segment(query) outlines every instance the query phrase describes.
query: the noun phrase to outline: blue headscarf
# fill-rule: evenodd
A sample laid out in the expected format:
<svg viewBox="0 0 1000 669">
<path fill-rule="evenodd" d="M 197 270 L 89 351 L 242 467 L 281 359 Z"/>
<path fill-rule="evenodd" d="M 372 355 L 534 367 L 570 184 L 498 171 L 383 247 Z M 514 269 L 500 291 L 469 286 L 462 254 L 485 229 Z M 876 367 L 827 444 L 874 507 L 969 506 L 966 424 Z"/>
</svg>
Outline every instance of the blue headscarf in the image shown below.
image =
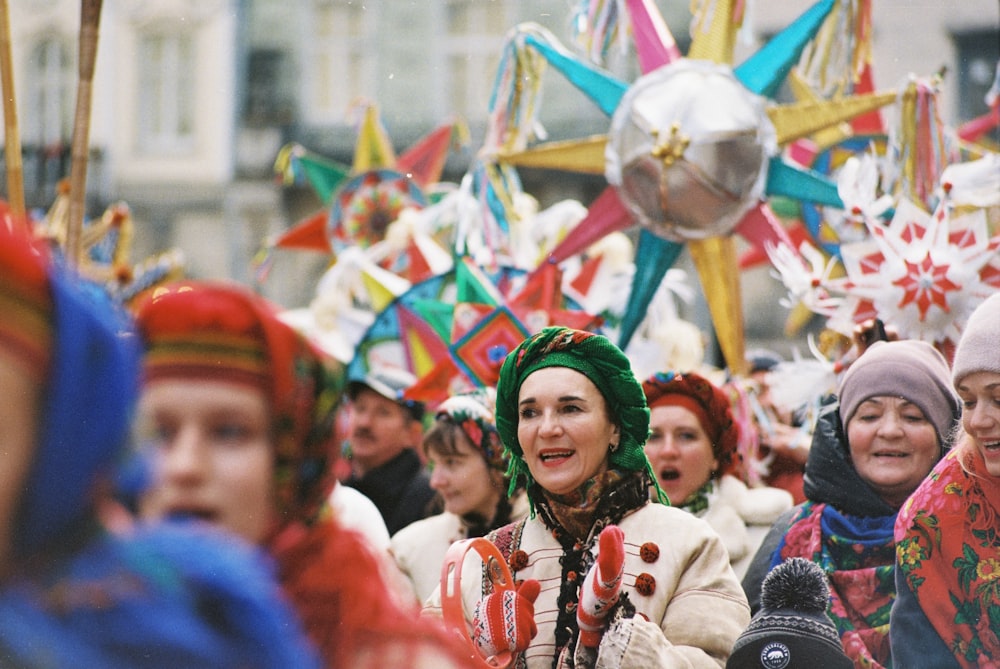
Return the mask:
<svg viewBox="0 0 1000 669">
<path fill-rule="evenodd" d="M 164 525 L 138 528 L 126 537 L 104 534 L 94 538 L 78 552 L 53 565 L 31 581 L 16 579 L 0 588 L 0 667 L 73 667 L 77 669 L 174 669 L 179 668 L 318 669 L 319 659 L 257 550 L 235 540 L 226 540 L 210 528 Z"/>
<path fill-rule="evenodd" d="M 140 349 L 128 317 L 100 287 L 85 281 L 54 259 L 48 276 L 52 305 L 52 351 L 40 417 L 38 445 L 19 510 L 15 540 L 17 555 L 27 555 L 59 537 L 77 521 L 88 516 L 92 507 L 90 497 L 97 476 L 110 473 L 124 451 L 139 387 Z"/>
</svg>

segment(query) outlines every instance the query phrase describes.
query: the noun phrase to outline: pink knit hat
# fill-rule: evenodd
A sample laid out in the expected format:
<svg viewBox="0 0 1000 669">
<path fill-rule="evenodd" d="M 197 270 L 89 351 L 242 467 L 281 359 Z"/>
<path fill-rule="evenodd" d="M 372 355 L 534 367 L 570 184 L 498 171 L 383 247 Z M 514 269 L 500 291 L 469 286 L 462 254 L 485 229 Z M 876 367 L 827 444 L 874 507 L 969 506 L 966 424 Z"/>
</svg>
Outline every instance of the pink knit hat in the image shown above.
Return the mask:
<svg viewBox="0 0 1000 669">
<path fill-rule="evenodd" d="M 839 393 L 841 418 L 845 427 L 863 401 L 876 396 L 901 397 L 918 406 L 929 421 L 934 425 L 941 443 L 946 442 L 960 413 L 960 406 L 949 382 L 949 368 L 943 355 L 929 343 L 917 340 L 881 341 L 870 346 L 847 370 L 840 382 Z"/>
<path fill-rule="evenodd" d="M 978 306 L 966 324 L 955 352 L 952 368 L 952 380 L 956 387 L 964 377 L 974 372 L 985 371 L 1000 373 L 1000 292 L 988 298 Z"/>
</svg>

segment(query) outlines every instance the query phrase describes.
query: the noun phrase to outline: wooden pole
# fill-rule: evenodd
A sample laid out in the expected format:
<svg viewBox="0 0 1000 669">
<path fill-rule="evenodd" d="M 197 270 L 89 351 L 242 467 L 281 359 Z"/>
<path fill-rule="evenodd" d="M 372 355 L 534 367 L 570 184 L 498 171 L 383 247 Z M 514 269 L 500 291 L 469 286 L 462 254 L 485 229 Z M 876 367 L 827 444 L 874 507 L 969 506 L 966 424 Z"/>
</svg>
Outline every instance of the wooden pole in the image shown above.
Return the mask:
<svg viewBox="0 0 1000 669">
<path fill-rule="evenodd" d="M 7 196 L 11 214 L 15 221 L 27 223 L 26 210 L 24 196 L 22 151 L 19 131 L 13 69 L 9 8 L 7 0 L 0 0 L 0 86 L 3 94 L 4 138 L 7 186 L 8 192 Z"/>
<path fill-rule="evenodd" d="M 69 262 L 74 265 L 79 263 L 81 256 L 80 242 L 86 202 L 86 186 L 93 76 L 96 60 L 102 0 L 81 0 L 81 21 L 79 39 L 79 74 L 71 153 L 70 194 L 66 249 L 65 253 Z"/>
</svg>

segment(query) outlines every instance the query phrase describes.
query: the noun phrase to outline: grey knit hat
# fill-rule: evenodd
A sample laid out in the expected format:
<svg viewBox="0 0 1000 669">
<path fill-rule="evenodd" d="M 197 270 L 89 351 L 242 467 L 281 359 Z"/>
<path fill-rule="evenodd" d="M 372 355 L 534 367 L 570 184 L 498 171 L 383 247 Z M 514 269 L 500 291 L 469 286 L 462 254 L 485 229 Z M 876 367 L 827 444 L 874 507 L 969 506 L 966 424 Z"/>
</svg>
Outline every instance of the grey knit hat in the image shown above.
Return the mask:
<svg viewBox="0 0 1000 669">
<path fill-rule="evenodd" d="M 774 568 L 762 582 L 761 608 L 735 643 L 725 669 L 850 669 L 854 665 L 843 651 L 836 627 L 826 612 L 829 599 L 829 590 L 824 572 L 818 565 L 804 558 L 792 557 Z"/>
<path fill-rule="evenodd" d="M 934 426 L 941 444 L 945 445 L 960 414 L 960 404 L 952 388 L 948 365 L 942 354 L 928 343 L 918 340 L 880 341 L 870 346 L 848 369 L 841 380 L 839 391 L 841 421 L 846 426 L 862 402 L 876 396 L 901 397 L 919 407 L 925 416 Z"/>
<path fill-rule="evenodd" d="M 955 386 L 966 376 L 975 372 L 985 371 L 1000 373 L 1000 292 L 988 298 L 977 307 L 967 322 L 955 352 L 952 368 L 952 378 Z"/>
</svg>

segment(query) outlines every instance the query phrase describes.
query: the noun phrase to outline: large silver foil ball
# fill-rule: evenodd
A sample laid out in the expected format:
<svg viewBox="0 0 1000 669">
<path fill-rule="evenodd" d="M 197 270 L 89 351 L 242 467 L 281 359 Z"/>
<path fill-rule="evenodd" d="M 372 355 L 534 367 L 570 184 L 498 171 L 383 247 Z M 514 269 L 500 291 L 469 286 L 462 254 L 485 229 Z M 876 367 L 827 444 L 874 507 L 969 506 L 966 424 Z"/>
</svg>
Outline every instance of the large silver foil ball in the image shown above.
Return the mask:
<svg viewBox="0 0 1000 669">
<path fill-rule="evenodd" d="M 777 152 L 775 131 L 765 111 L 765 101 L 745 88 L 735 77 L 729 67 L 703 61 L 683 59 L 641 77 L 628 89 L 612 119 L 606 151 L 606 176 L 632 214 L 651 231 L 675 242 L 729 234 L 747 211 L 760 202 L 766 182 L 768 159 Z"/>
</svg>

